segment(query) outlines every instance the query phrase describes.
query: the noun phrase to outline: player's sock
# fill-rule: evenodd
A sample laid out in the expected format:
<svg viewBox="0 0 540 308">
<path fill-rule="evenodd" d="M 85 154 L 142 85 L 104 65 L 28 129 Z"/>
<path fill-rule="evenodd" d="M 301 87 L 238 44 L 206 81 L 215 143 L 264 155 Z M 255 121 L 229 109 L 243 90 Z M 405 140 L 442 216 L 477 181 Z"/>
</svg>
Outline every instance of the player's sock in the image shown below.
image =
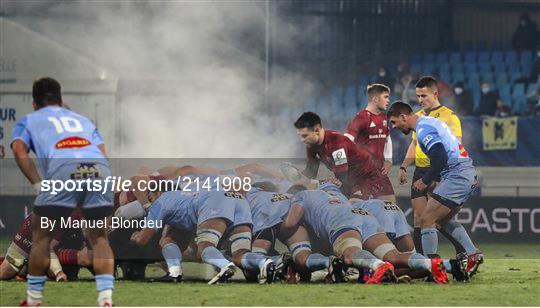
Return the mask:
<svg viewBox="0 0 540 308">
<path fill-rule="evenodd" d="M 182 253 L 178 245 L 174 243 L 167 243 L 162 249 L 162 254 L 167 264 L 168 268 L 169 275 L 172 277 L 177 277 L 182 275 L 181 264 Z"/>
<path fill-rule="evenodd" d="M 421 231 L 422 238 L 422 242 L 423 254 L 427 256 L 432 255 L 437 253 L 438 245 L 438 237 L 437 232 L 438 232 L 436 228 L 423 228 Z"/>
<path fill-rule="evenodd" d="M 311 272 L 328 268 L 329 266 L 329 258 L 318 253 L 312 253 L 307 257 L 306 262 L 306 266 Z"/>
<path fill-rule="evenodd" d="M 451 237 L 461 245 L 465 252 L 469 255 L 476 253 L 477 249 L 468 234 L 466 230 L 461 223 L 454 221 L 450 221 L 442 227 L 443 229 L 449 233 Z M 458 253 L 463 251 L 457 251 Z"/>
<path fill-rule="evenodd" d="M 259 271 L 260 266 L 265 262 L 267 258 L 266 256 L 259 253 L 248 252 L 243 255 L 241 259 L 241 264 L 244 270 L 250 271 L 254 273 L 258 273 Z"/>
<path fill-rule="evenodd" d="M 371 253 L 367 251 L 363 250 L 359 250 L 355 252 L 354 252 L 352 256 L 352 262 L 357 269 L 365 268 L 369 268 L 373 270 L 374 270 L 378 267 L 384 263 L 384 262 L 380 260 Z"/>
<path fill-rule="evenodd" d="M 409 257 L 408 264 L 409 268 L 414 270 L 415 269 L 421 269 L 431 271 L 431 260 L 422 255 L 418 253 L 414 253 Z"/>
<path fill-rule="evenodd" d="M 444 258 L 443 263 L 447 272 L 451 272 L 452 271 L 452 267 L 451 263 L 449 259 L 445 259 Z"/>
<path fill-rule="evenodd" d="M 423 254 L 421 236 L 421 228 L 417 227 L 414 228 L 413 239 L 414 245 L 418 253 Z"/>
<path fill-rule="evenodd" d="M 208 246 L 202 251 L 201 258 L 204 262 L 214 266 L 221 269 L 222 268 L 230 263 L 230 261 L 226 259 L 222 253 L 215 247 L 211 246 Z"/>
<path fill-rule="evenodd" d="M 78 250 L 74 249 L 60 249 L 58 252 L 58 257 L 60 262 L 62 266 L 68 266 L 72 265 L 74 266 L 78 265 L 78 258 L 77 253 L 78 255 Z"/>
<path fill-rule="evenodd" d="M 96 288 L 98 292 L 98 305 L 103 306 L 107 302 L 112 303 L 112 291 L 114 288 L 114 276 L 109 274 L 101 274 L 95 276 L 96 284 Z"/>
<path fill-rule="evenodd" d="M 43 275 L 44 276 L 39 276 L 27 275 L 27 302 L 29 306 L 35 306 L 42 303 L 44 286 L 47 276 Z"/>
</svg>

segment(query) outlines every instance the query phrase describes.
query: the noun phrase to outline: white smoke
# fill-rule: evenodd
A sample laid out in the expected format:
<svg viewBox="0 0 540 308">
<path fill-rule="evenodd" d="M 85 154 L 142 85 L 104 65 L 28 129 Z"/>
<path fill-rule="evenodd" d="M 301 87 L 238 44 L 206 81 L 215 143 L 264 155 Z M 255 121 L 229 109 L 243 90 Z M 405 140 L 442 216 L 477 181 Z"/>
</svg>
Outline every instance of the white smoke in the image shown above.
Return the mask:
<svg viewBox="0 0 540 308">
<path fill-rule="evenodd" d="M 302 43 L 303 31 L 308 31 L 317 25 L 292 24 L 279 16 L 278 1 L 271 1 L 269 12 L 264 1 L 164 1 L 134 2 L 121 1 L 117 2 L 53 2 L 43 15 L 19 19 L 39 32 L 93 59 L 100 65 L 114 69 L 127 84 L 134 81 L 143 88 L 123 97 L 121 119 L 124 145 L 122 153 L 117 153 L 117 157 L 292 157 L 303 147 L 296 136 L 292 123 L 299 114 L 282 114 L 279 121 L 268 111 L 277 109 L 268 105 L 302 105 L 313 92 L 315 87 L 307 77 L 284 67 L 273 66 L 271 78 L 273 93 L 265 106 L 265 28 L 268 17 L 273 29 L 271 38 L 281 53 L 292 51 Z M 44 10 L 43 5 L 35 4 L 34 10 Z"/>
</svg>

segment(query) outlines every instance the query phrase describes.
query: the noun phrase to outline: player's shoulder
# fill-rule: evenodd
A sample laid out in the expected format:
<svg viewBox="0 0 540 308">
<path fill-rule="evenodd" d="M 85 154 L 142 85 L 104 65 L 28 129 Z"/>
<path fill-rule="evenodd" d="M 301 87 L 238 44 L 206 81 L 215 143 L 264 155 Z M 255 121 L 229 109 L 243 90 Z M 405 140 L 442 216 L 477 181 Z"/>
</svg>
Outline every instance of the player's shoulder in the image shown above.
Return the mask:
<svg viewBox="0 0 540 308">
<path fill-rule="evenodd" d="M 439 126 L 441 121 L 433 117 L 427 116 L 423 116 L 418 119 L 418 121 L 416 127 L 416 132 L 417 136 L 421 136 L 434 130 L 436 130 L 436 127 Z"/>
<path fill-rule="evenodd" d="M 450 108 L 446 106 L 442 105 L 440 107 L 430 112 L 430 116 L 441 119 L 446 120 L 452 117 L 457 117 L 456 113 Z"/>
</svg>

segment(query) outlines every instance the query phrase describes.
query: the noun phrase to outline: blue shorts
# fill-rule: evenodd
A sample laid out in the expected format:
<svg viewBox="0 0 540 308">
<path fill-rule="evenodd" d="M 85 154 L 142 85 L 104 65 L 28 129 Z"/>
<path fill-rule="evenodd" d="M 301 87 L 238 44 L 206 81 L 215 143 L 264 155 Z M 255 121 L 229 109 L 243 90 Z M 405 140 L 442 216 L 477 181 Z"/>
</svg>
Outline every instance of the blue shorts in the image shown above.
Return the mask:
<svg viewBox="0 0 540 308">
<path fill-rule="evenodd" d="M 247 206 L 247 212 L 251 215 L 250 208 L 245 199 L 238 193 L 219 191 L 201 191 L 199 194 L 196 206 L 197 218 L 197 224 L 199 225 L 207 220 L 220 218 L 227 220 L 227 224 L 233 224 L 237 215 L 238 215 L 238 221 L 245 219 L 244 211 L 241 209 L 237 210 L 237 204 L 244 202 Z M 251 216 L 249 218 L 249 223 L 251 223 Z"/>
<path fill-rule="evenodd" d="M 109 181 L 107 190 L 93 191 L 87 190 L 87 183 L 82 183 L 79 188 L 74 179 L 84 179 L 88 177 L 95 181 L 101 181 L 102 186 L 105 187 L 104 179 L 112 175 L 109 166 L 101 162 L 84 162 L 68 163 L 56 169 L 54 173 L 46 180 L 59 180 L 66 184 L 69 182 L 73 184 L 66 185 L 68 189 L 63 189 L 53 194 L 52 191 L 41 191 L 36 198 L 34 204 L 36 207 L 43 206 L 59 206 L 63 207 L 74 208 L 81 204 L 84 209 L 103 207 L 111 207 L 113 204 L 113 196 L 112 185 Z M 42 190 L 46 188 L 42 185 Z M 93 189 L 97 189 L 95 186 Z"/>
<path fill-rule="evenodd" d="M 354 203 L 353 206 L 363 208 L 376 218 L 380 226 L 381 226 L 391 239 L 399 238 L 410 233 L 410 227 L 402 210 L 396 205 L 387 201 L 375 199 L 363 201 Z"/>
<path fill-rule="evenodd" d="M 472 166 L 465 166 L 467 167 L 457 168 L 441 175 L 441 181 L 433 191 L 431 195 L 433 198 L 445 206 L 452 208 L 459 207 L 469 199 L 474 193 L 477 187 L 477 180 L 476 169 Z"/>
<path fill-rule="evenodd" d="M 244 199 L 236 199 L 235 210 L 234 215 L 233 226 L 244 225 L 248 225 L 252 226 L 253 224 L 251 213 L 251 209 L 248 202 Z"/>
<path fill-rule="evenodd" d="M 350 220 L 345 224 L 343 224 L 339 227 L 334 228 L 329 232 L 330 236 L 330 244 L 334 244 L 335 240 L 342 234 L 347 231 L 351 230 L 355 230 L 359 232 L 361 236 L 362 242 L 364 242 L 372 236 L 378 233 L 384 233 L 384 229 L 380 226 L 377 220 L 374 216 L 370 215 L 361 215 L 351 214 Z"/>
</svg>

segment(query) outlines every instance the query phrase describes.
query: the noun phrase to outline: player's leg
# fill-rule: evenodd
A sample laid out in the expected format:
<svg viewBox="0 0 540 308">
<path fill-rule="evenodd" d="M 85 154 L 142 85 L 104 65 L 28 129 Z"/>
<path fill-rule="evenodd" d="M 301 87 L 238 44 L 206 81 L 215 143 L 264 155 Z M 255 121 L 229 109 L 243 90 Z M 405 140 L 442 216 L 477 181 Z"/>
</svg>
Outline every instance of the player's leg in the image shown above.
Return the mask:
<svg viewBox="0 0 540 308">
<path fill-rule="evenodd" d="M 217 248 L 216 248 L 221 238 L 227 227 L 228 223 L 225 219 L 219 218 L 213 218 L 203 222 L 198 225 L 197 230 L 196 242 L 197 246 L 197 258 L 201 259 L 202 261 L 218 268 L 222 268 L 230 263 Z"/>
<path fill-rule="evenodd" d="M 267 257 L 266 255 L 259 252 L 252 252 L 251 247 L 252 237 L 251 224 L 243 224 L 235 226 L 230 237 L 231 245 L 231 251 L 235 265 L 250 273 L 257 273 L 259 283 L 272 283 L 274 279 L 276 271 L 276 265 L 272 258 Z"/>
<path fill-rule="evenodd" d="M 343 279 L 343 267 L 342 260 L 334 257 L 328 257 L 320 253 L 313 253 L 308 232 L 304 227 L 300 226 L 296 232 L 288 239 L 281 240 L 286 243 L 292 256 L 296 271 L 307 274 L 304 276 L 309 276 L 312 272 L 320 270 L 327 269 L 328 274 L 325 278 L 326 282 L 341 282 Z"/>
<path fill-rule="evenodd" d="M 396 247 L 398 251 L 403 252 L 411 252 L 415 251 L 414 243 L 413 240 L 412 236 L 409 234 L 403 236 L 394 238 L 392 241 Z"/>
<path fill-rule="evenodd" d="M 32 245 L 29 256 L 28 264 L 27 287 L 27 296 L 26 305 L 33 306 L 41 305 L 43 297 L 44 284 L 47 279 L 47 274 L 50 262 L 50 250 L 49 246 L 52 239 L 52 232 L 48 226 L 42 225 L 42 221 L 55 222 L 57 226 L 62 216 L 67 217 L 71 211 L 71 208 L 52 206 L 35 206 L 32 216 Z"/>
<path fill-rule="evenodd" d="M 392 264 L 383 261 L 379 259 L 367 250 L 363 250 L 362 239 L 359 231 L 350 229 L 337 233 L 341 233 L 333 242 L 332 247 L 333 245 L 334 254 L 342 259 L 346 266 L 354 267 L 360 270 L 367 268 L 371 269 L 374 273 L 372 277 L 365 283 L 368 284 L 379 283 L 383 281 L 396 281 L 397 279 L 394 273 L 394 268 Z"/>
<path fill-rule="evenodd" d="M 97 301 L 99 306 L 112 306 L 112 292 L 114 288 L 114 255 L 109 243 L 107 229 L 106 227 L 100 228 L 90 228 L 86 230 L 86 235 L 93 251 L 92 259 L 93 269 L 95 274 L 96 286 L 98 293 L 98 297 Z M 97 206 L 99 207 L 83 208 L 84 217 L 90 221 L 102 221 L 112 213 L 112 206 Z"/>
<path fill-rule="evenodd" d="M 5 257 L 2 261 L 0 265 L 0 280 L 7 280 L 11 279 L 15 277 L 19 271 L 12 265 L 8 258 L 11 258 L 8 256 L 10 252 L 8 252 Z M 22 263 L 24 266 L 24 259 L 22 259 Z"/>
<path fill-rule="evenodd" d="M 373 253 L 378 258 L 384 261 L 387 261 L 400 268 L 407 268 L 411 270 L 424 271 L 424 273 L 419 272 L 420 275 L 427 275 L 431 272 L 435 282 L 441 284 L 448 283 L 448 279 L 443 264 L 443 260 L 439 258 L 435 259 L 430 259 L 422 255 L 415 252 L 407 252 L 403 253 L 399 252 L 387 236 L 383 233 L 377 233 L 365 240 L 364 245 L 365 249 Z"/>
<path fill-rule="evenodd" d="M 167 278 L 170 278 L 170 282 L 177 282 L 181 281 L 182 277 L 182 270 L 181 266 L 182 258 L 182 253 L 180 248 L 172 236 L 173 230 L 170 226 L 166 225 L 163 230 L 159 243 L 161 250 L 163 256 L 167 265 Z"/>
</svg>

